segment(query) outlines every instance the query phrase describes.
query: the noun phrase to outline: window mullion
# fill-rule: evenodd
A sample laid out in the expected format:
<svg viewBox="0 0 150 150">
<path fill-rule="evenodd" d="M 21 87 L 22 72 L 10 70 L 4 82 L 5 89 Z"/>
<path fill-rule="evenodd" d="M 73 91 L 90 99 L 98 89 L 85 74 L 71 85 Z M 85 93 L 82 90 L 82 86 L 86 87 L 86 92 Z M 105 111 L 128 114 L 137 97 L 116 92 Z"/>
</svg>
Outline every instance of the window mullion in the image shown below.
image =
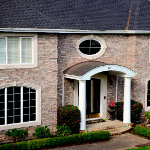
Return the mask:
<svg viewBox="0 0 150 150">
<path fill-rule="evenodd" d="M 14 90 L 14 86 L 13 88 L 13 123 L 15 123 L 15 101 L 14 94 L 15 96 Z"/>
<path fill-rule="evenodd" d="M 19 42 L 20 50 L 20 64 L 22 64 L 22 38 L 19 38 Z"/>
<path fill-rule="evenodd" d="M 23 87 L 21 87 L 21 123 L 23 123 Z"/>
<path fill-rule="evenodd" d="M 31 42 L 32 46 L 31 45 L 32 49 L 31 53 L 32 52 L 31 58 L 32 56 L 32 65 L 34 62 L 34 57 L 33 44 L 33 38 L 31 38 Z"/>
<path fill-rule="evenodd" d="M 6 64 L 8 64 L 8 39 L 9 38 L 5 37 L 6 43 Z"/>
<path fill-rule="evenodd" d="M 5 125 L 7 125 L 7 88 L 5 88 Z"/>
</svg>

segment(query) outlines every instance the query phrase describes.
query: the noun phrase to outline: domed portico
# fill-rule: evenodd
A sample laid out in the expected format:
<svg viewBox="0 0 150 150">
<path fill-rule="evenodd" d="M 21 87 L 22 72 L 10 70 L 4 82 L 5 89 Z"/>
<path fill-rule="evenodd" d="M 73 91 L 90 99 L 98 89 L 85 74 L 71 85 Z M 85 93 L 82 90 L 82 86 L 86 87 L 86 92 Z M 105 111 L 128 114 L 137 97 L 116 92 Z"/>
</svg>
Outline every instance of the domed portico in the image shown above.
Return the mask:
<svg viewBox="0 0 150 150">
<path fill-rule="evenodd" d="M 100 99 L 100 113 L 102 118 L 106 118 L 107 114 L 107 77 L 104 76 L 99 74 L 107 72 L 112 72 L 115 74 L 113 75 L 118 75 L 124 77 L 124 106 L 123 119 L 123 123 L 131 123 L 131 99 L 130 101 L 131 93 L 131 78 L 134 77 L 135 77 L 136 73 L 133 71 L 125 67 L 118 65 L 113 65 L 107 64 L 100 62 L 85 62 L 76 65 L 68 69 L 64 72 L 64 77 L 67 78 L 76 80 L 79 82 L 79 86 L 78 91 L 79 91 L 78 96 L 79 94 L 78 99 L 79 103 L 78 106 L 81 112 L 81 124 L 80 128 L 81 130 L 85 130 L 86 128 L 86 98 L 87 93 L 86 88 L 87 87 L 86 83 L 93 78 L 97 78 L 97 74 L 101 80 L 101 86 L 103 87 L 100 92 L 101 92 Z M 93 100 L 91 100 L 91 105 L 93 105 Z M 92 84 L 94 82 L 91 82 L 91 86 Z M 91 106 L 91 110 L 93 109 Z"/>
</svg>

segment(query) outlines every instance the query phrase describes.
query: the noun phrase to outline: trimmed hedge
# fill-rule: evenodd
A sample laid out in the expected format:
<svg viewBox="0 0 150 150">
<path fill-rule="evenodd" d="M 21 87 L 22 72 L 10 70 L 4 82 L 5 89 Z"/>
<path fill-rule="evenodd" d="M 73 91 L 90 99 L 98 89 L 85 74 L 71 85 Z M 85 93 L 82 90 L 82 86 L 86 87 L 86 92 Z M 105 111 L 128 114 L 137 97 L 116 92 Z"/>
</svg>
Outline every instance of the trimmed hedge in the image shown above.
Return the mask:
<svg viewBox="0 0 150 150">
<path fill-rule="evenodd" d="M 85 133 L 75 134 L 63 137 L 48 138 L 42 139 L 38 139 L 26 141 L 16 143 L 12 143 L 8 144 L 0 145 L 0 150 L 33 150 L 42 148 L 58 146 L 66 145 L 70 144 L 81 143 L 93 141 L 100 140 L 108 140 L 110 138 L 110 134 L 109 131 L 95 131 L 97 132 L 93 132 Z"/>
<path fill-rule="evenodd" d="M 150 129 L 142 126 L 136 126 L 135 129 L 135 133 L 139 135 L 145 136 L 146 137 L 150 137 Z"/>
<path fill-rule="evenodd" d="M 72 133 L 72 134 L 77 133 L 79 133 L 80 129 L 80 111 L 78 107 L 76 106 L 71 105 L 68 105 L 64 106 L 60 106 L 58 112 L 58 126 L 62 126 L 64 123 L 71 129 Z"/>
</svg>

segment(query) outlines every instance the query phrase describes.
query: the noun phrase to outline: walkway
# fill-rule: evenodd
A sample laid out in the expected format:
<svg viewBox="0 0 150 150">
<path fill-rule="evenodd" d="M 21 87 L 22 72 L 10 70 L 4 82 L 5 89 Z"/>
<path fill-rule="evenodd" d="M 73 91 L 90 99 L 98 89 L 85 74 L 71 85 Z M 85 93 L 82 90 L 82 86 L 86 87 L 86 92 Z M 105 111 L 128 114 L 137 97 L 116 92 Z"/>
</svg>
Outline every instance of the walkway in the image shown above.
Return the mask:
<svg viewBox="0 0 150 150">
<path fill-rule="evenodd" d="M 108 120 L 105 122 L 94 123 L 92 124 L 87 124 L 87 130 L 85 131 L 89 132 L 92 131 L 96 131 L 103 130 L 108 131 L 112 134 L 110 135 L 116 135 L 124 133 L 131 129 L 131 126 L 127 124 L 125 124 L 121 121 L 117 120 L 112 121 Z"/>
<path fill-rule="evenodd" d="M 78 145 L 65 147 L 60 148 L 56 148 L 52 150 L 124 150 L 126 149 L 135 147 L 137 145 L 141 144 L 145 144 L 150 143 L 150 140 L 140 137 L 137 136 L 129 133 L 125 133 L 125 134 L 113 136 L 113 138 L 109 141 L 104 142 L 100 142 L 89 144 Z M 48 150 L 50 150 L 49 148 Z"/>
</svg>

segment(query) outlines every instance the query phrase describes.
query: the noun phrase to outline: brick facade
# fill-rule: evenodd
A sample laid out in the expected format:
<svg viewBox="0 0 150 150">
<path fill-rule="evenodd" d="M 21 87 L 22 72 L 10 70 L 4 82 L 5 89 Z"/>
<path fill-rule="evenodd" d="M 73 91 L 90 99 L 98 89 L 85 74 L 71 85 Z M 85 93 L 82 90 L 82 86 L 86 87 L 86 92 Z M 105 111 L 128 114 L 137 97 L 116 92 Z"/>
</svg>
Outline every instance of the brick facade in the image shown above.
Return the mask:
<svg viewBox="0 0 150 150">
<path fill-rule="evenodd" d="M 38 34 L 38 63 L 37 67 L 28 69 L 0 69 L 0 85 L 4 85 L 16 83 L 21 85 L 24 83 L 32 86 L 41 87 L 41 119 L 42 125 L 47 125 L 51 128 L 55 128 L 57 121 L 57 111 L 58 107 L 62 104 L 62 78 L 64 70 L 74 65 L 82 62 L 89 61 L 85 58 L 83 58 L 78 54 L 76 49 L 76 45 L 79 39 L 87 35 L 75 34 Z M 132 100 L 141 101 L 145 106 L 146 81 L 149 77 L 150 80 L 149 47 L 149 35 L 95 35 L 100 37 L 106 42 L 107 48 L 105 52 L 101 57 L 91 61 L 99 61 L 104 62 L 108 64 L 115 64 L 124 66 L 131 69 L 137 73 L 136 77 L 132 81 Z M 74 91 L 73 86 L 71 80 L 65 79 L 64 86 L 64 99 L 65 104 L 74 104 Z M 107 88 L 108 86 L 107 99 L 110 100 L 116 100 L 116 76 L 112 75 L 108 75 L 108 79 Z M 121 76 L 118 79 L 118 100 L 123 101 L 124 80 Z"/>
<path fill-rule="evenodd" d="M 133 99 L 137 101 L 141 101 L 145 107 L 145 99 L 146 101 L 145 93 L 146 81 L 149 77 L 150 79 L 149 71 L 150 67 L 149 62 L 149 36 L 147 35 L 95 35 L 101 37 L 105 42 L 107 46 L 107 48 L 105 52 L 101 57 L 91 61 L 99 61 L 104 62 L 108 64 L 115 64 L 127 67 L 127 68 L 131 69 L 137 73 L 136 77 L 132 80 L 132 92 L 131 99 Z M 61 98 L 62 88 L 61 90 L 62 80 L 61 80 L 63 73 L 63 71 L 68 68 L 74 65 L 82 62 L 89 61 L 88 59 L 83 58 L 78 54 L 76 49 L 76 45 L 78 41 L 78 40 L 87 35 L 75 34 L 69 35 L 64 35 L 60 34 L 62 35 L 58 35 L 58 70 L 58 103 L 60 106 L 62 97 Z M 108 87 L 107 99 L 109 100 L 116 99 L 116 80 L 116 76 L 108 76 L 108 83 L 107 87 Z M 68 85 L 68 80 L 64 83 L 67 84 L 67 89 L 65 86 L 65 99 L 66 103 L 70 104 L 71 102 L 73 105 L 73 96 L 70 97 L 70 95 L 73 95 L 73 90 L 69 84 Z M 118 77 L 118 98 L 117 98 L 119 101 L 123 101 L 124 87 L 124 80 L 122 77 Z M 112 83 L 110 85 L 110 79 Z"/>
</svg>

